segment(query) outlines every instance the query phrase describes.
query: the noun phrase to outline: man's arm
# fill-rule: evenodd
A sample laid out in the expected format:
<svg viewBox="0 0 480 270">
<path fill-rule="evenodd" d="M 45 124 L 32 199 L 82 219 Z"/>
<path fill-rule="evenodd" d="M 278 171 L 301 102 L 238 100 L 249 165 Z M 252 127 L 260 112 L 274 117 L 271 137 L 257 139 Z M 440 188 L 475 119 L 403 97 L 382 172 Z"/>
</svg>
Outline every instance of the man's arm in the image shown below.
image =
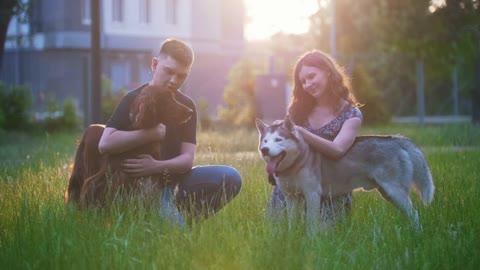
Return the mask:
<svg viewBox="0 0 480 270">
<path fill-rule="evenodd" d="M 162 140 L 164 138 L 166 130 L 164 124 L 160 124 L 154 128 L 138 130 L 128 131 L 117 130 L 117 129 L 110 127 L 106 127 L 104 131 L 100 140 L 98 148 L 100 153 L 103 154 L 107 153 L 110 154 L 115 154 L 124 152 L 144 144 Z"/>
<path fill-rule="evenodd" d="M 170 173 L 180 173 L 188 171 L 193 167 L 194 158 L 195 150 L 196 145 L 191 143 L 185 143 L 185 142 L 181 144 L 181 153 L 177 157 L 167 160 L 157 160 L 153 159 L 149 154 L 141 155 L 134 159 L 127 159 L 122 162 L 122 166 L 124 171 L 130 175 L 134 177 L 148 176 L 158 174 L 162 174 L 166 169 Z"/>
</svg>

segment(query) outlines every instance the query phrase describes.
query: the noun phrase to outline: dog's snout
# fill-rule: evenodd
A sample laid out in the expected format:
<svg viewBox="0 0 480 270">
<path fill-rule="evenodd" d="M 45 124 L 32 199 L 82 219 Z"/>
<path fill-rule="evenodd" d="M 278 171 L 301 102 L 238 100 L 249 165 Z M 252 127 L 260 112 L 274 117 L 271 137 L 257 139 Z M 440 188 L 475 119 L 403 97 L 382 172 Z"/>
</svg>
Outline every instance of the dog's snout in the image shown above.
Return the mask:
<svg viewBox="0 0 480 270">
<path fill-rule="evenodd" d="M 267 147 L 263 147 L 259 150 L 261 150 L 262 155 L 268 155 L 269 153 L 269 148 Z"/>
</svg>

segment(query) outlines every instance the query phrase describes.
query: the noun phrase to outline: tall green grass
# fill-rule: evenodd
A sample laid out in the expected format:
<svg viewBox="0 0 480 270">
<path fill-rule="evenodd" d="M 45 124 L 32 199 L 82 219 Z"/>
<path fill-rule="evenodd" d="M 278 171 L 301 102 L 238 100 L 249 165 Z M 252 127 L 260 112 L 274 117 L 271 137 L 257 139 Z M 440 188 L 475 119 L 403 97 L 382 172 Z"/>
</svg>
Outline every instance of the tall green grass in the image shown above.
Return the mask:
<svg viewBox="0 0 480 270">
<path fill-rule="evenodd" d="M 418 210 L 423 227 L 423 233 L 415 232 L 404 217 L 392 206 L 384 201 L 377 192 L 355 193 L 353 211 L 347 219 L 336 226 L 314 237 L 308 238 L 300 227 L 288 231 L 284 224 L 272 225 L 265 221 L 265 209 L 271 190 L 264 172 L 264 163 L 256 152 L 258 136 L 256 130 L 239 130 L 227 132 L 205 132 L 200 134 L 196 156 L 196 164 L 227 164 L 236 167 L 243 177 L 243 187 L 239 195 L 215 216 L 184 229 L 173 227 L 158 218 L 154 209 L 147 209 L 133 202 L 129 207 L 112 206 L 106 209 L 81 211 L 64 207 L 63 199 L 79 134 L 32 135 L 3 133 L 0 142 L 0 269 L 409 269 L 476 269 L 480 264 L 480 145 L 480 128 L 468 125 L 414 126 L 394 125 L 375 129 L 364 128 L 363 134 L 402 134 L 412 138 L 424 150 L 432 171 L 436 188 L 435 198 L 430 206 L 424 207 L 417 196 L 412 194 L 413 201 Z"/>
</svg>

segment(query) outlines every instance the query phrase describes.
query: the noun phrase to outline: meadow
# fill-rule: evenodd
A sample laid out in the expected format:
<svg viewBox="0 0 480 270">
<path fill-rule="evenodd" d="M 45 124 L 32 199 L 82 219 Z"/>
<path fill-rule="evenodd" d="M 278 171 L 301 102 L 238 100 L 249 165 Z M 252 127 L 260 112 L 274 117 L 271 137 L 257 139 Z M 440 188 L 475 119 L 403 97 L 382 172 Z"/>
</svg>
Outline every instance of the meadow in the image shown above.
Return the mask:
<svg viewBox="0 0 480 270">
<path fill-rule="evenodd" d="M 266 178 L 264 163 L 257 152 L 258 135 L 256 130 L 205 131 L 199 134 L 195 164 L 226 164 L 236 167 L 243 177 L 243 186 L 239 196 L 214 216 L 184 229 L 173 227 L 159 219 L 155 212 L 133 203 L 127 207 L 113 204 L 104 210 L 90 209 L 83 211 L 65 207 L 63 197 L 80 133 L 33 134 L 0 132 L 0 269 L 478 269 L 480 262 L 480 128 L 465 124 L 433 125 L 393 125 L 363 129 L 362 134 L 398 134 L 410 137 L 423 150 L 430 165 L 436 188 L 433 203 L 425 208 L 416 194 L 412 194 L 414 205 L 418 209 L 423 228 L 423 233 L 415 232 L 403 215 L 391 205 L 385 202 L 377 192 L 358 192 L 354 193 L 353 210 L 346 220 L 313 237 L 308 237 L 301 228 L 286 229 L 285 224 L 276 225 L 268 224 L 265 219 L 265 209 L 271 190 Z"/>
</svg>

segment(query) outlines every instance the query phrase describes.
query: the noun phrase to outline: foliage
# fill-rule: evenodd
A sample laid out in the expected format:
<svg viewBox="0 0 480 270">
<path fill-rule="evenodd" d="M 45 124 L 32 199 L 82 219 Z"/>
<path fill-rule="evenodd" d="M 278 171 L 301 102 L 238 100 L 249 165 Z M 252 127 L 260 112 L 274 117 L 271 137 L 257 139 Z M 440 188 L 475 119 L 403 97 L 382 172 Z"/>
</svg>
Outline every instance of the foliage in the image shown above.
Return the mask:
<svg viewBox="0 0 480 270">
<path fill-rule="evenodd" d="M 45 119 L 36 119 L 40 122 L 34 125 L 32 121 L 32 115 L 33 99 L 30 88 L 26 86 L 13 86 L 9 88 L 0 82 L 0 129 L 9 130 L 29 130 L 33 131 L 37 128 L 44 128 L 48 131 L 67 130 L 73 130 L 78 128 L 78 118 L 73 100 L 69 99 L 65 100 L 61 109 L 58 102 L 53 93 L 48 93 L 46 101 Z"/>
<path fill-rule="evenodd" d="M 363 65 L 355 65 L 352 76 L 352 85 L 356 99 L 362 104 L 361 110 L 364 118 L 363 122 L 367 125 L 373 125 L 384 124 L 390 120 L 390 112 L 387 111 L 382 93 L 379 91 L 378 87 L 374 81 L 372 77 L 370 77 L 365 69 Z"/>
<path fill-rule="evenodd" d="M 213 128 L 213 121 L 211 117 L 208 112 L 208 109 L 209 105 L 207 99 L 204 97 L 200 97 L 197 102 L 198 118 L 200 129 L 201 130 L 208 130 L 212 128 Z"/>
<path fill-rule="evenodd" d="M 66 129 L 72 130 L 78 128 L 78 123 L 79 125 L 78 118 L 76 112 L 75 105 L 72 99 L 65 99 L 63 105 L 63 112 L 62 116 L 63 120 L 63 124 Z"/>
<path fill-rule="evenodd" d="M 31 121 L 31 116 L 30 111 L 32 107 L 33 101 L 31 90 L 26 86 L 16 86 L 8 87 L 2 83 L 0 83 L 0 129 L 22 129 L 27 128 Z"/>
<path fill-rule="evenodd" d="M 76 108 L 73 99 L 68 99 L 64 100 L 63 105 L 61 109 L 58 101 L 53 94 L 49 93 L 47 96 L 46 105 L 46 117 L 41 124 L 48 132 L 54 132 L 64 130 L 76 130 L 79 126 L 78 116 L 76 112 Z"/>
<path fill-rule="evenodd" d="M 399 99 L 404 99 L 406 114 L 415 114 L 415 94 L 410 96 L 410 92 L 415 90 L 415 63 L 423 60 L 425 68 L 425 84 L 431 88 L 425 90 L 429 100 L 428 113 L 449 113 L 449 109 L 441 108 L 450 97 L 452 72 L 454 65 L 461 66 L 465 90 L 463 94 L 467 97 L 471 95 L 476 58 L 480 53 L 480 6 L 477 1 L 461 1 L 447 0 L 443 6 L 441 1 L 419 1 L 415 0 L 393 1 L 358 0 L 359 1 L 336 0 L 335 21 L 332 21 L 331 11 L 328 5 L 319 9 L 311 18 L 310 34 L 313 38 L 313 45 L 321 50 L 330 51 L 330 34 L 332 23 L 335 23 L 337 60 L 344 65 L 362 63 L 379 88 L 385 91 L 387 104 L 398 104 Z"/>
<path fill-rule="evenodd" d="M 113 90 L 112 83 L 105 75 L 102 75 L 101 81 L 102 93 L 102 115 L 103 123 L 107 122 L 111 116 L 114 110 L 126 92 L 126 89 L 122 88 L 115 91 Z"/>
<path fill-rule="evenodd" d="M 45 111 L 50 114 L 53 114 L 59 111 L 60 107 L 59 103 L 54 93 L 50 92 L 48 92 L 46 97 L 45 106 Z"/>
<path fill-rule="evenodd" d="M 25 23 L 29 21 L 30 13 L 33 3 L 29 0 L 26 1 L 22 0 L 2 0 L 0 3 L 0 72 L 2 68 L 3 56 L 5 43 L 9 24 L 12 17 L 16 15 L 20 22 Z"/>
<path fill-rule="evenodd" d="M 46 115 L 45 119 L 43 119 L 42 123 L 46 130 L 50 132 L 56 131 L 62 129 L 61 113 L 59 109 L 60 107 L 59 103 L 54 94 L 50 92 L 48 94 L 47 92 L 45 111 L 45 115 Z"/>
<path fill-rule="evenodd" d="M 235 126 L 253 127 L 255 123 L 255 119 L 257 115 L 256 110 L 256 101 L 255 88 L 256 76 L 261 72 L 261 64 L 256 61 L 250 56 L 245 56 L 231 69 L 228 78 L 228 84 L 225 89 L 223 98 L 225 105 L 220 107 L 218 111 L 218 114 L 221 120 L 226 122 Z"/>
<path fill-rule="evenodd" d="M 306 35 L 286 34 L 282 33 L 278 33 L 273 35 L 268 43 L 269 49 L 271 53 L 270 61 L 269 65 L 270 65 L 269 69 L 271 73 L 289 74 L 293 74 L 293 68 L 299 57 L 307 51 L 314 49 L 311 45 L 310 36 Z"/>
<path fill-rule="evenodd" d="M 7 122 L 6 107 L 4 107 L 6 102 L 4 101 L 8 100 L 8 94 L 4 85 L 0 83 L 0 130 L 1 130 L 5 127 Z"/>
</svg>

